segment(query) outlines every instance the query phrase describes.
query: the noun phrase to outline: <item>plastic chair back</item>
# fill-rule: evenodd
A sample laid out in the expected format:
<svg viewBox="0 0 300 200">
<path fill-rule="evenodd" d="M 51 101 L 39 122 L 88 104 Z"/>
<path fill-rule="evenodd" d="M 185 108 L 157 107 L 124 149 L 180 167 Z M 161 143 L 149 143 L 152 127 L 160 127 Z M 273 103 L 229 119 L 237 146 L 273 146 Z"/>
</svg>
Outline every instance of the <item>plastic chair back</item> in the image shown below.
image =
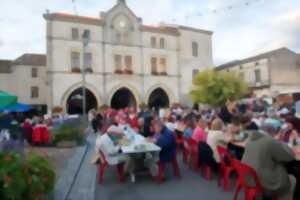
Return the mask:
<svg viewBox="0 0 300 200">
<path fill-rule="evenodd" d="M 259 179 L 255 170 L 251 167 L 235 159 L 232 160 L 233 167 L 237 170 L 238 176 L 238 181 L 241 185 L 242 187 L 246 188 L 250 188 L 254 189 L 258 192 L 262 192 L 262 187 Z M 255 185 L 249 185 L 247 181 L 247 177 L 253 180 Z"/>
<path fill-rule="evenodd" d="M 220 161 L 221 167 L 228 167 L 232 165 L 231 161 L 232 159 L 232 157 L 227 149 L 223 147 L 219 146 L 217 148 L 218 153 L 220 157 Z"/>
<path fill-rule="evenodd" d="M 35 143 L 40 143 L 41 141 L 41 136 L 42 132 L 41 127 L 36 127 L 33 129 L 32 136 L 32 142 Z"/>
</svg>

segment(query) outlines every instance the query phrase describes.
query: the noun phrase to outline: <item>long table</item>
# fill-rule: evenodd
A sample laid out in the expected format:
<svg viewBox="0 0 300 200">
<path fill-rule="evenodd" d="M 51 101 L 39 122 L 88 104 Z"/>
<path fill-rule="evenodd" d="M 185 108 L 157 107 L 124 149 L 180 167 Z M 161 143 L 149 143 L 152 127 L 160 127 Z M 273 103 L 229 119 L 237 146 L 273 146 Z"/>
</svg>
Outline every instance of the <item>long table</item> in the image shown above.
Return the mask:
<svg viewBox="0 0 300 200">
<path fill-rule="evenodd" d="M 124 154 L 132 154 L 141 153 L 154 152 L 158 152 L 162 149 L 153 143 L 148 142 L 145 137 L 140 134 L 136 133 L 130 126 L 126 125 L 125 125 L 121 127 L 124 131 L 124 132 L 127 137 L 129 141 L 129 144 L 121 146 L 121 148 Z M 142 145 L 142 148 L 138 148 L 141 147 Z"/>
<path fill-rule="evenodd" d="M 129 145 L 123 145 L 121 148 L 123 153 L 126 154 L 133 154 L 142 153 L 153 152 L 157 152 L 161 151 L 161 148 L 158 146 L 156 144 L 147 142 L 146 138 L 145 138 L 141 135 L 137 134 L 134 136 L 134 140 L 130 141 Z M 143 146 L 143 148 L 138 148 L 141 146 Z"/>
<path fill-rule="evenodd" d="M 159 153 L 161 150 L 161 148 L 155 144 L 147 141 L 146 138 L 139 134 L 135 133 L 134 134 L 130 133 L 132 134 L 127 135 L 129 139 L 129 144 L 125 145 L 122 145 L 121 147 L 123 154 L 125 154 L 131 156 L 133 159 L 135 154 L 152 153 Z M 135 183 L 135 179 L 136 175 L 135 172 L 132 172 L 131 175 L 131 182 Z"/>
</svg>

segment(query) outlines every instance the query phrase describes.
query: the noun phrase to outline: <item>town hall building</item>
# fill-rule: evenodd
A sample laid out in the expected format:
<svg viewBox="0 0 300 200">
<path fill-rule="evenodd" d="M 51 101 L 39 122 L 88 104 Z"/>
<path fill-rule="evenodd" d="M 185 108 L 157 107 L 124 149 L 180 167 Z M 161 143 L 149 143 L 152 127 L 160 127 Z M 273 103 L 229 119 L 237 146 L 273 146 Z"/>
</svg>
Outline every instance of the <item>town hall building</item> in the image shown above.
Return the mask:
<svg viewBox="0 0 300 200">
<path fill-rule="evenodd" d="M 128 6 L 125 0 L 118 0 L 115 6 L 106 12 L 101 12 L 99 16 L 95 18 L 68 14 L 47 12 L 44 16 L 46 23 L 47 50 L 46 55 L 47 83 L 48 89 L 47 100 L 48 110 L 58 105 L 64 108 L 69 112 L 75 112 L 82 108 L 78 100 L 82 97 L 82 85 L 81 66 L 83 65 L 86 73 L 87 109 L 99 107 L 104 104 L 117 108 L 129 106 L 137 106 L 144 103 L 152 107 L 167 107 L 175 103 L 188 105 L 192 104 L 189 93 L 192 87 L 192 81 L 193 75 L 200 70 L 213 66 L 212 49 L 212 32 L 195 28 L 177 25 L 161 24 L 157 26 L 144 25 L 142 20 Z M 83 52 L 82 36 L 84 32 L 89 34 L 89 42 Z"/>
</svg>

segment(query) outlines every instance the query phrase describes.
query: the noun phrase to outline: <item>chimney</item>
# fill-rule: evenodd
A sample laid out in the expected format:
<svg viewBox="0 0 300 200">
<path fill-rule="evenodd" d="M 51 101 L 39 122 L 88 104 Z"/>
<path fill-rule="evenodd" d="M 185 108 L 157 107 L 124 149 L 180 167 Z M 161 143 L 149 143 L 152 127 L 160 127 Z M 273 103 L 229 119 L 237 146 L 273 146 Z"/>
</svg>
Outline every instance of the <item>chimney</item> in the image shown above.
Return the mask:
<svg viewBox="0 0 300 200">
<path fill-rule="evenodd" d="M 118 0 L 118 3 L 121 3 L 126 4 L 126 0 Z"/>
</svg>

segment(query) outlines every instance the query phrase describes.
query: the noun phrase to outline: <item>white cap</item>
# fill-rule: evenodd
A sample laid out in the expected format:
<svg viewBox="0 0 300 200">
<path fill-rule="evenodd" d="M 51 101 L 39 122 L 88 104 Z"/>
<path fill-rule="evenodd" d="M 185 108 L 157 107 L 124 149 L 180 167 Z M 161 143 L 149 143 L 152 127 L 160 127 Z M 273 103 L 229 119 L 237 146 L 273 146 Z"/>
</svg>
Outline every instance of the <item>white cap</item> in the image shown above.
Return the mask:
<svg viewBox="0 0 300 200">
<path fill-rule="evenodd" d="M 122 134 L 123 133 L 123 129 L 118 127 L 114 125 L 113 125 L 109 127 L 107 131 L 109 133 L 113 133 Z"/>
<path fill-rule="evenodd" d="M 278 115 L 286 115 L 290 113 L 288 109 L 286 108 L 282 108 L 282 109 L 278 111 Z"/>
</svg>

